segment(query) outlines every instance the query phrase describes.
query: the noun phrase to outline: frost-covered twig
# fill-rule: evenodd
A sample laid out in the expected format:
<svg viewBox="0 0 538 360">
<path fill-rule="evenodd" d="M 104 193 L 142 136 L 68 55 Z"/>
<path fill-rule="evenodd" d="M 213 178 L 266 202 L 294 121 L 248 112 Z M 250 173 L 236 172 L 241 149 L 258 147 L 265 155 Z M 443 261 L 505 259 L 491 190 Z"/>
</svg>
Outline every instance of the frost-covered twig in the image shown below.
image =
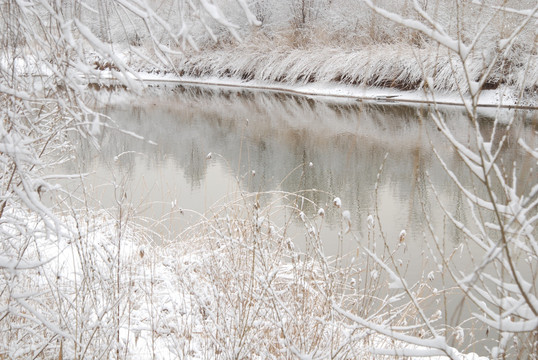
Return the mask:
<svg viewBox="0 0 538 360">
<path fill-rule="evenodd" d="M 365 3 L 375 12 L 395 22 L 408 28 L 420 31 L 440 44 L 456 53 L 461 55 L 462 59 L 466 59 L 470 53 L 470 48 L 459 39 L 457 40 L 453 39 L 450 35 L 445 32 L 440 25 L 434 23 L 434 27 L 429 27 L 418 21 L 412 19 L 408 19 L 375 5 L 371 0 L 361 0 Z M 421 12 L 430 23 L 432 20 L 422 12 Z"/>
</svg>

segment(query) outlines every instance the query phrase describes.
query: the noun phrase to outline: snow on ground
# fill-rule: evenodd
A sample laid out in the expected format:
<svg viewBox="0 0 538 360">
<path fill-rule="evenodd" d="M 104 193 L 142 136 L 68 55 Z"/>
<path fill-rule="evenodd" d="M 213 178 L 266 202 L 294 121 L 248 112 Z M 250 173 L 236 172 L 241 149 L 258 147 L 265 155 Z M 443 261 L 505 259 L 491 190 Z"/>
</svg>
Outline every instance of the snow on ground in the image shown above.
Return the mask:
<svg viewBox="0 0 538 360">
<path fill-rule="evenodd" d="M 353 356 L 371 357 L 372 353 L 440 353 L 419 346 L 400 343 L 361 327 L 351 326 L 331 311 L 331 305 L 322 289 L 334 289 L 340 280 L 336 269 L 322 269 L 323 262 L 301 261 L 302 256 L 289 247 L 284 231 L 268 221 L 261 213 L 250 216 L 238 216 L 234 209 L 227 207 L 223 214 L 193 227 L 174 243 L 153 245 L 145 235 L 146 231 L 134 223 L 114 216 L 114 212 L 83 212 L 62 217 L 72 236 L 52 237 L 36 232 L 36 238 L 24 251 L 24 260 L 14 267 L 11 260 L 0 258 L 0 266 L 17 276 L 7 280 L 13 296 L 7 316 L 14 330 L 2 336 L 12 336 L 3 348 L 8 357 L 32 357 L 36 354 L 32 344 L 44 339 L 46 345 L 43 354 L 56 358 L 61 351 L 64 358 L 87 355 L 91 357 L 110 356 L 133 359 L 276 358 L 327 358 L 338 349 L 342 358 Z M 25 322 L 34 317 L 43 323 L 26 332 Z M 483 360 L 474 353 L 458 354 L 462 360 Z M 445 360 L 446 356 L 435 356 L 439 360 Z"/>
<path fill-rule="evenodd" d="M 432 95 L 422 90 L 407 91 L 390 88 L 356 86 L 333 83 L 288 84 L 257 81 L 247 81 L 231 78 L 179 76 L 167 74 L 138 73 L 140 79 L 148 83 L 194 84 L 192 85 L 242 88 L 256 90 L 290 93 L 319 98 L 327 98 L 333 101 L 341 100 L 342 102 L 357 101 L 410 104 L 433 103 L 440 105 L 464 105 L 461 96 L 457 93 L 437 93 Z M 478 103 L 482 113 L 489 107 L 496 111 L 500 108 L 509 108 L 518 106 L 517 97 L 510 88 L 482 91 Z M 105 71 L 99 81 L 106 81 L 110 76 Z"/>
<path fill-rule="evenodd" d="M 468 93 L 462 95 L 455 91 L 446 91 L 436 90 L 432 93 L 420 87 L 416 90 L 406 90 L 390 87 L 381 87 L 373 85 L 355 84 L 351 85 L 335 81 L 328 81 L 324 80 L 309 82 L 295 80 L 299 75 L 285 81 L 259 80 L 255 79 L 249 80 L 242 79 L 237 76 L 221 75 L 178 75 L 171 71 L 158 71 L 153 67 L 146 68 L 142 67 L 131 59 L 128 49 L 123 49 L 116 54 L 117 60 L 131 65 L 130 72 L 126 72 L 122 75 L 124 83 L 129 86 L 135 86 L 134 80 L 157 83 L 179 83 L 227 87 L 238 87 L 256 90 L 284 92 L 322 98 L 326 97 L 332 100 L 382 102 L 409 104 L 434 102 L 441 105 L 462 105 L 471 99 Z M 482 112 L 487 107 L 496 109 L 501 108 L 519 107 L 525 109 L 535 110 L 538 100 L 530 95 L 521 104 L 516 87 L 500 85 L 497 89 L 481 91 L 478 101 Z M 117 78 L 119 72 L 106 67 L 111 64 L 96 54 L 91 53 L 87 60 L 93 64 L 78 68 L 80 75 L 84 74 L 93 82 L 101 83 Z M 18 74 L 37 76 L 43 75 L 50 76 L 51 70 L 44 65 L 36 65 L 36 60 L 32 56 L 28 56 L 23 59 L 17 59 L 16 66 Z M 210 68 L 222 66 L 219 54 L 209 54 L 216 58 L 204 65 Z M 379 76 L 391 76 L 383 73 L 384 69 L 377 69 Z M 93 68 L 97 63 L 104 67 L 100 70 Z M 5 66 L 6 60 L 0 58 L 0 65 Z M 239 68 L 247 67 L 244 63 L 236 64 Z M 413 74 L 413 78 L 421 78 L 420 74 Z M 326 71 L 334 76 L 334 70 Z M 375 71 L 368 76 L 375 77 Z M 258 64 L 251 64 L 252 69 Z M 302 56 L 313 56 L 307 53 Z M 279 70 L 285 73 L 285 68 Z M 217 68 L 212 71 L 218 73 Z M 72 71 L 71 78 L 75 75 Z"/>
</svg>

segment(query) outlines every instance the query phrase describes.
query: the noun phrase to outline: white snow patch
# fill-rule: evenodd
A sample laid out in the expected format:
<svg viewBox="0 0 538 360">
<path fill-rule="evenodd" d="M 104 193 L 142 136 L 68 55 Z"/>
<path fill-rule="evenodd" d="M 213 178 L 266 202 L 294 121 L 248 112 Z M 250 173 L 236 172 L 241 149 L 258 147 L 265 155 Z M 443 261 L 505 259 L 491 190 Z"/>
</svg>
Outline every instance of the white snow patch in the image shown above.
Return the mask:
<svg viewBox="0 0 538 360">
<path fill-rule="evenodd" d="M 341 199 L 339 197 L 335 197 L 333 200 L 333 204 L 335 207 L 340 208 L 342 204 L 341 201 Z"/>
</svg>

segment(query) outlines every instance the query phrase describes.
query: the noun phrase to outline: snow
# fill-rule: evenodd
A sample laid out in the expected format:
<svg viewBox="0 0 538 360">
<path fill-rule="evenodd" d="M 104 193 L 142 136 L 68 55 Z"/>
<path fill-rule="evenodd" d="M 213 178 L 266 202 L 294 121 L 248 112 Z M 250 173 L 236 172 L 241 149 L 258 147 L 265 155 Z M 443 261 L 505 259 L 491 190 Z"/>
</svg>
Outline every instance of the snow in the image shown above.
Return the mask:
<svg viewBox="0 0 538 360">
<path fill-rule="evenodd" d="M 211 17 L 221 24 L 227 27 L 238 28 L 240 28 L 236 25 L 231 23 L 227 20 L 219 6 L 214 4 L 211 0 L 200 0 L 200 2 L 205 10 L 209 13 Z"/>
<path fill-rule="evenodd" d="M 0 258 L 0 268 L 7 270 L 12 273 L 14 273 L 17 271 L 22 270 L 35 269 L 41 267 L 49 261 L 28 261 L 15 259 L 10 256 L 6 256 L 2 255 Z"/>
<path fill-rule="evenodd" d="M 249 24 L 257 26 L 261 26 L 262 22 L 257 19 L 252 13 L 249 8 L 248 5 L 245 0 L 237 0 L 246 16 L 249 23 Z"/>
<path fill-rule="evenodd" d="M 365 248 L 364 250 L 384 271 L 388 274 L 390 279 L 389 282 L 389 289 L 403 289 L 407 288 L 407 285 L 404 279 L 403 279 L 385 264 L 376 254 Z M 378 274 L 377 270 L 373 270 L 372 273 L 375 272 L 375 274 L 371 274 L 372 278 L 377 278 Z"/>
<path fill-rule="evenodd" d="M 421 338 L 407 335 L 403 333 L 372 322 L 368 320 L 355 315 L 348 312 L 338 306 L 332 306 L 336 311 L 351 320 L 360 325 L 390 337 L 398 344 L 406 344 L 389 349 L 380 347 L 371 347 L 369 350 L 372 354 L 398 356 L 426 357 L 440 359 L 482 359 L 473 353 L 467 354 L 463 354 L 459 352 L 454 348 L 449 346 L 443 337 L 427 338 Z"/>
<path fill-rule="evenodd" d="M 147 84 L 156 83 L 198 84 L 206 86 L 235 87 L 298 94 L 311 97 L 338 99 L 350 101 L 357 100 L 369 102 L 384 102 L 408 104 L 427 103 L 434 102 L 439 105 L 456 105 L 460 106 L 470 101 L 468 97 L 463 98 L 456 92 L 436 91 L 434 85 L 441 82 L 429 77 L 425 81 L 433 91 L 433 95 L 421 89 L 407 91 L 391 88 L 361 85 L 348 85 L 332 81 L 323 80 L 312 83 L 290 82 L 277 82 L 270 80 L 244 80 L 237 78 L 212 75 L 191 76 L 187 75 L 179 76 L 172 73 L 155 74 L 142 71 L 135 71 L 127 66 L 125 60 L 130 56 L 122 53 L 113 53 L 106 44 L 102 44 L 84 25 L 76 23 L 88 40 L 98 46 L 104 54 L 125 69 L 125 73 L 119 79 L 135 89 L 141 87 L 140 80 Z M 503 87 L 493 90 L 482 90 L 478 100 L 479 112 L 486 114 L 494 114 L 503 108 L 522 106 L 518 102 L 518 96 L 509 88 Z M 85 69 L 78 69 L 91 78 L 95 77 L 95 81 L 103 83 L 117 75 L 107 70 L 98 71 Z M 478 90 L 478 83 L 471 82 L 471 94 L 476 94 Z M 297 54 L 298 60 L 308 59 L 309 54 Z M 30 99 L 29 95 L 24 93 L 18 93 L 17 96 Z M 327 79 L 335 75 L 330 75 L 335 69 L 328 69 Z M 11 93 L 12 89 L 3 89 L 0 83 L 0 91 Z M 221 62 L 230 57 L 223 52 Z M 374 72 L 385 71 L 380 69 L 374 70 L 367 76 L 373 76 Z M 458 87 L 464 87 L 466 83 L 462 82 Z M 221 56 L 218 54 L 210 54 L 206 56 Z M 24 73 L 24 65 L 19 72 Z M 232 66 L 224 62 L 223 66 Z M 344 69 L 340 71 L 352 71 Z"/>
<path fill-rule="evenodd" d="M 369 7 L 379 14 L 391 20 L 408 28 L 422 32 L 432 38 L 440 44 L 448 48 L 457 53 L 460 53 L 463 59 L 466 59 L 470 52 L 470 48 L 461 42 L 451 38 L 448 34 L 438 27 L 430 28 L 418 21 L 410 19 L 406 19 L 397 14 L 388 11 L 373 4 L 371 0 L 363 0 Z"/>
<path fill-rule="evenodd" d="M 166 83 L 191 84 L 214 87 L 231 88 L 239 88 L 270 91 L 303 95 L 307 97 L 346 101 L 354 101 L 358 100 L 366 102 L 382 103 L 390 99 L 390 103 L 413 104 L 429 103 L 433 101 L 440 106 L 461 106 L 465 104 L 457 93 L 437 92 L 433 97 L 421 90 L 413 91 L 406 91 L 394 89 L 377 87 L 353 86 L 334 83 L 287 84 L 253 80 L 247 81 L 231 78 L 223 78 L 212 76 L 200 77 L 165 75 L 160 76 L 148 73 L 139 73 L 139 77 L 144 81 L 150 84 Z M 486 115 L 494 114 L 499 111 L 499 106 L 506 107 L 513 107 L 518 105 L 517 98 L 506 94 L 506 90 L 498 89 L 494 90 L 482 90 L 480 93 L 478 113 Z"/>
<path fill-rule="evenodd" d="M 493 320 L 486 317 L 480 314 L 474 313 L 473 315 L 478 319 L 489 326 L 503 331 L 513 333 L 526 332 L 530 332 L 538 328 L 538 316 L 530 320 L 522 321 L 513 321 L 509 319 L 497 319 Z"/>
<path fill-rule="evenodd" d="M 92 122 L 91 126 L 90 133 L 95 136 L 99 135 L 101 132 L 101 128 L 100 123 L 99 114 L 95 114 L 94 119 Z"/>
<path fill-rule="evenodd" d="M 511 40 L 509 39 L 503 39 L 499 40 L 499 46 L 500 48 L 504 48 L 509 44 Z"/>
<path fill-rule="evenodd" d="M 340 208 L 342 204 L 341 199 L 339 197 L 335 197 L 333 200 L 333 205 L 338 208 Z"/>
<path fill-rule="evenodd" d="M 472 96 L 475 96 L 480 91 L 480 87 L 479 83 L 475 81 L 471 81 L 470 84 L 470 91 Z"/>
<path fill-rule="evenodd" d="M 399 235 L 399 241 L 402 242 L 405 240 L 406 234 L 406 230 L 401 230 L 400 234 Z"/>
<path fill-rule="evenodd" d="M 374 225 L 375 225 L 373 216 L 372 215 L 368 215 L 367 220 L 367 225 L 369 230 L 373 229 Z"/>
</svg>

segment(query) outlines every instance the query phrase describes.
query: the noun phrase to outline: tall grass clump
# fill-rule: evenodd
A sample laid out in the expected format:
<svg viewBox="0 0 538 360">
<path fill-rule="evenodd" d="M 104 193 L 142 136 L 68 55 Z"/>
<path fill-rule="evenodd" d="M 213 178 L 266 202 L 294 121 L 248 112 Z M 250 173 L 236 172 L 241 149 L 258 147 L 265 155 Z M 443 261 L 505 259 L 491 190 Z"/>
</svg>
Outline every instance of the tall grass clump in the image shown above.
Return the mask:
<svg viewBox="0 0 538 360">
<path fill-rule="evenodd" d="M 497 90 L 513 100 L 532 101 L 536 93 L 536 35 L 531 26 L 523 27 L 509 48 L 504 49 L 504 41 L 532 9 L 532 2 L 521 2 L 513 8 L 506 4 L 469 3 L 446 1 L 409 2 L 390 4 L 390 8 L 410 21 L 432 19 L 444 29 L 445 35 L 470 43 L 477 33 L 481 39 L 473 44 L 466 58 L 466 69 L 462 68 L 457 56 L 418 28 L 410 27 L 370 10 L 365 1 L 297 1 L 287 4 L 276 0 L 255 2 L 254 11 L 256 16 L 263 20 L 260 27 L 243 28 L 243 42 L 236 42 L 231 35 L 224 34 L 218 40 L 212 39 L 201 43 L 200 52 L 188 51 L 174 59 L 174 66 L 166 70 L 177 75 L 195 77 L 215 77 L 276 82 L 288 84 L 323 83 L 329 82 L 366 87 L 388 87 L 404 90 L 422 90 L 429 87 L 439 92 L 468 92 L 467 75 L 475 81 L 483 75 L 484 67 L 492 65 L 484 79 L 483 88 Z M 525 91 L 522 98 L 517 92 L 520 87 Z M 144 67 L 147 72 L 153 69 Z"/>
<path fill-rule="evenodd" d="M 395 345 L 389 336 L 375 335 L 366 328 L 358 327 L 347 319 L 347 314 L 358 314 L 381 326 L 388 321 L 394 326 L 412 323 L 416 313 L 408 303 L 389 298 L 384 292 L 389 282 L 381 273 L 387 254 L 373 255 L 375 231 L 371 227 L 371 239 L 367 245 L 360 245 L 350 254 L 341 252 L 333 258 L 327 257 L 323 248 L 324 216 L 333 213 L 342 220 L 338 241 L 355 242 L 357 238 L 349 230 L 346 217 L 337 206 L 325 211 L 301 193 L 271 192 L 248 195 L 244 193 L 206 213 L 201 221 L 187 229 L 166 246 L 146 247 L 144 253 L 148 266 L 144 267 L 145 281 L 137 281 L 135 293 L 144 293 L 146 298 L 137 300 L 132 329 L 139 329 L 137 348 L 183 357 L 238 358 L 283 358 L 300 357 L 345 359 L 368 356 L 368 349 L 373 345 L 391 348 Z M 379 277 L 369 277 L 374 272 L 380 273 Z M 425 286 L 417 284 L 417 292 Z"/>
</svg>

